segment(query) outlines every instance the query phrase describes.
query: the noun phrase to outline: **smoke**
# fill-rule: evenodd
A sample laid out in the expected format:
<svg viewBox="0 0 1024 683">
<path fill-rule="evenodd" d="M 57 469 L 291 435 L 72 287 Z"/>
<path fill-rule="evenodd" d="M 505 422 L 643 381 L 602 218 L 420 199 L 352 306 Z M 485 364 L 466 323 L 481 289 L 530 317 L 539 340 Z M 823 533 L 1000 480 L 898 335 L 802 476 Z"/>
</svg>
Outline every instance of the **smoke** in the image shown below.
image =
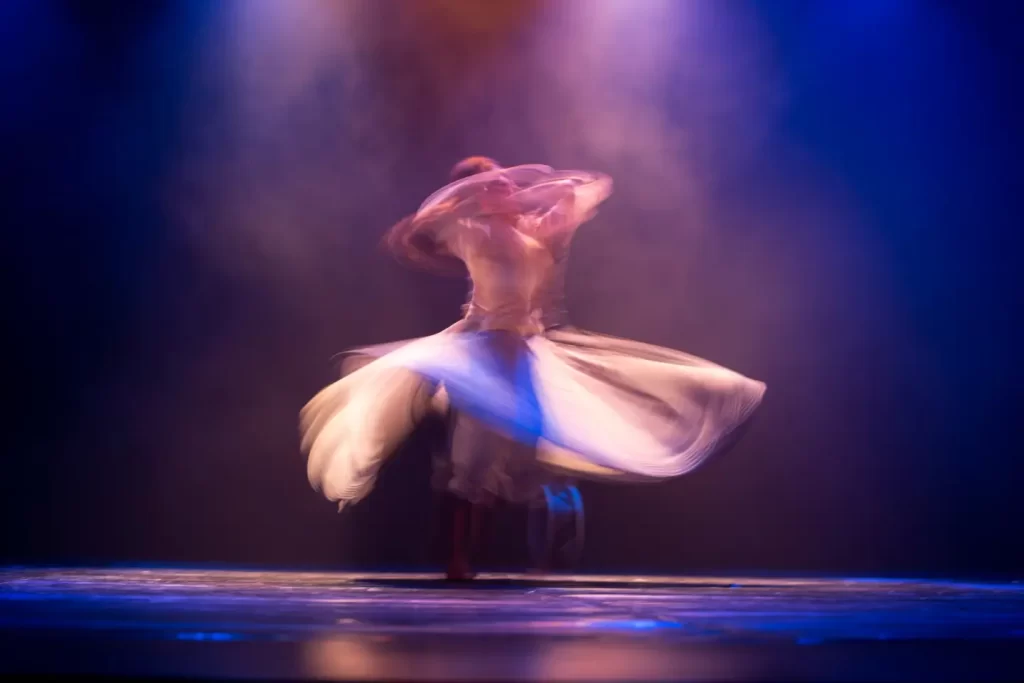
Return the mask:
<svg viewBox="0 0 1024 683">
<path fill-rule="evenodd" d="M 160 447 L 220 461 L 226 477 L 238 467 L 236 452 L 249 449 L 267 460 L 259 472 L 287 471 L 280 454 L 297 449 L 293 422 L 302 403 L 331 378 L 330 357 L 343 348 L 437 332 L 457 317 L 465 285 L 407 273 L 377 248 L 382 233 L 446 180 L 449 167 L 461 157 L 483 153 L 506 164 L 537 163 L 602 171 L 614 177 L 617 191 L 576 239 L 568 280 L 570 316 L 582 327 L 680 348 L 766 381 L 783 414 L 810 397 L 835 396 L 835 330 L 851 330 L 835 311 L 871 330 L 884 326 L 882 278 L 857 283 L 870 254 L 852 238 L 861 220 L 850 197 L 792 144 L 782 129 L 789 96 L 768 37 L 749 9 L 735 3 L 601 0 L 496 3 L 378 0 L 241 0 L 227 4 L 199 38 L 185 109 L 179 159 L 168 184 L 168 206 L 192 279 L 174 283 L 164 318 L 175 321 L 161 344 L 175 348 L 173 380 L 148 409 L 164 423 L 151 431 L 174 435 Z M 815 405 L 821 424 L 842 411 L 837 398 Z M 295 500 L 310 495 L 295 463 Z M 843 343 L 868 343 L 853 333 Z"/>
<path fill-rule="evenodd" d="M 806 301 L 802 282 L 775 278 L 766 235 L 756 229 L 766 218 L 735 209 L 730 189 L 762 160 L 786 101 L 765 36 L 744 9 L 713 2 L 586 0 L 546 3 L 529 0 L 502 3 L 297 0 L 242 0 L 225 4 L 197 39 L 177 165 L 168 182 L 168 207 L 178 232 L 175 239 L 196 277 L 174 285 L 168 308 L 179 329 L 206 330 L 188 343 L 172 340 L 184 362 L 168 414 L 239 415 L 246 412 L 205 399 L 234 384 L 238 395 L 266 397 L 265 413 L 292 416 L 329 369 L 328 359 L 345 347 L 431 333 L 455 320 L 464 286 L 405 273 L 377 248 L 381 234 L 445 181 L 450 165 L 467 154 L 487 154 L 506 164 L 539 163 L 603 171 L 616 179 L 616 193 L 578 237 L 569 275 L 570 314 L 581 326 L 694 351 L 757 377 L 760 361 L 791 343 L 783 334 L 772 349 L 748 342 L 767 309 L 785 319 L 785 303 Z M 272 368 L 263 377 L 248 367 Z"/>
<path fill-rule="evenodd" d="M 615 177 L 617 193 L 596 225 L 604 245 L 585 246 L 578 270 L 596 292 L 643 296 L 655 310 L 670 310 L 670 302 L 651 299 L 708 247 L 701 242 L 716 234 L 715 191 L 755 156 L 784 104 L 767 45 L 748 15 L 717 3 L 681 3 L 670 0 L 471 3 L 440 0 L 417 3 L 313 0 L 284 3 L 254 0 L 227 4 L 199 50 L 182 154 L 169 205 L 181 222 L 183 241 L 199 260 L 234 282 L 261 283 L 287 307 L 306 307 L 313 317 L 326 300 L 315 292 L 345 290 L 360 282 L 385 307 L 409 316 L 390 270 L 384 279 L 373 243 L 383 231 L 444 181 L 447 168 L 462 155 L 487 154 L 507 163 L 540 163 L 604 171 Z"/>
<path fill-rule="evenodd" d="M 34 203 L 25 225 L 74 221 L 60 246 L 44 231 L 32 244 L 37 253 L 85 273 L 104 271 L 111 286 L 89 287 L 61 304 L 69 319 L 58 343 L 62 354 L 88 323 L 96 339 L 118 338 L 125 355 L 91 373 L 72 453 L 101 454 L 60 476 L 77 491 L 84 469 L 111 477 L 111 490 L 138 498 L 124 509 L 148 511 L 187 548 L 195 529 L 209 529 L 210 557 L 335 558 L 322 541 L 336 530 L 305 480 L 295 427 L 300 406 L 337 373 L 330 359 L 342 348 L 429 334 L 455 321 L 466 285 L 405 271 L 377 247 L 382 233 L 446 180 L 451 163 L 467 155 L 602 171 L 614 177 L 616 192 L 576 239 L 568 280 L 570 317 L 581 327 L 683 349 L 768 383 L 767 401 L 736 462 L 666 487 L 664 497 L 623 489 L 587 508 L 613 525 L 636 498 L 633 520 L 678 518 L 681 491 L 695 522 L 682 533 L 711 558 L 768 557 L 742 549 L 774 546 L 787 563 L 794 538 L 819 536 L 820 548 L 865 558 L 883 527 L 895 548 L 929 510 L 906 516 L 902 489 L 945 462 L 973 466 L 956 451 L 996 421 L 993 403 L 963 398 L 1008 395 L 1009 335 L 983 335 L 1009 319 L 987 258 L 1007 254 L 991 224 L 1006 217 L 994 190 L 1006 184 L 1003 100 L 987 46 L 960 40 L 962 27 L 913 2 L 898 7 L 674 0 L 229 0 L 219 3 L 166 5 L 121 24 L 106 10 L 84 12 L 51 40 L 29 40 L 61 53 L 19 97 L 60 104 L 48 115 L 43 104 L 12 116 L 36 137 L 11 136 L 15 147 L 35 154 L 40 172 L 21 183 Z M 364 520 L 394 508 L 394 520 L 415 507 L 383 485 Z M 645 555 L 644 537 L 626 533 L 607 544 L 605 557 Z M 855 543 L 845 534 L 870 498 L 886 487 Z M 394 492 L 412 493 L 416 477 L 399 467 Z M 81 317 L 77 302 L 90 299 L 103 314 Z M 147 531 L 158 555 L 175 544 Z M 920 500 L 944 497 L 918 488 Z M 276 524 L 276 546 L 264 546 Z"/>
</svg>

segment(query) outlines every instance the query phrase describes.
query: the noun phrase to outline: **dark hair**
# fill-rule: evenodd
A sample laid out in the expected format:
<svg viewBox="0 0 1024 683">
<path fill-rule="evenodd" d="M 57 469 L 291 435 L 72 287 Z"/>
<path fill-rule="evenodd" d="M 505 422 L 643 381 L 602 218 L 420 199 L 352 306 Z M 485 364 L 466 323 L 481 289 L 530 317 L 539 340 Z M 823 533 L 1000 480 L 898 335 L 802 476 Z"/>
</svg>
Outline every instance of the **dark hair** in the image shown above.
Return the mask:
<svg viewBox="0 0 1024 683">
<path fill-rule="evenodd" d="M 493 159 L 481 156 L 473 156 L 462 160 L 453 167 L 450 173 L 450 179 L 452 182 L 484 172 L 500 169 L 501 165 Z"/>
</svg>

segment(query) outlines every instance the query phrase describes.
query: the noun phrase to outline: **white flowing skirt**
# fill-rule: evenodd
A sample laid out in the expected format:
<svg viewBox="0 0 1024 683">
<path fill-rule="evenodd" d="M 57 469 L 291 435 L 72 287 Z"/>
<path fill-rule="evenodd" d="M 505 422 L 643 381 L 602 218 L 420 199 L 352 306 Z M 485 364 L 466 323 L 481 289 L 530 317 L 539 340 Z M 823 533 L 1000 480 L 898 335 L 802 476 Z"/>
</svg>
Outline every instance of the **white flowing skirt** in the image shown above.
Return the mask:
<svg viewBox="0 0 1024 683">
<path fill-rule="evenodd" d="M 533 447 L 537 463 L 553 474 L 603 480 L 656 481 L 688 474 L 722 449 L 752 414 L 763 398 L 766 385 L 710 362 L 679 351 L 568 328 L 554 329 L 522 340 L 513 368 L 494 359 L 492 335 L 509 333 L 473 330 L 466 320 L 430 337 L 352 350 L 350 372 L 315 396 L 301 412 L 302 446 L 308 457 L 309 482 L 340 507 L 361 500 L 372 488 L 381 466 L 442 397 L 454 409 L 506 438 Z"/>
</svg>

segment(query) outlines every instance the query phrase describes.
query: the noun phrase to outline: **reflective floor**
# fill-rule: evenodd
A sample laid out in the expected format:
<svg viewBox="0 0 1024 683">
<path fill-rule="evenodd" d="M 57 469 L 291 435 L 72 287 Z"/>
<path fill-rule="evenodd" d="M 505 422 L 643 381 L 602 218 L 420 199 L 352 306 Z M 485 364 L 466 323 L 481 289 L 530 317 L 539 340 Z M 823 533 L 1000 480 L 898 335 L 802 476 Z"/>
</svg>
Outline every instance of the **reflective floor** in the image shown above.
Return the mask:
<svg viewBox="0 0 1024 683">
<path fill-rule="evenodd" d="M 54 570 L 0 569 L 0 674 L 20 673 L 210 679 L 371 680 L 851 680 L 1024 680 L 1024 584 L 859 579 L 670 578 L 577 576 L 550 578 L 487 574 L 472 585 L 448 585 L 433 575 L 177 570 Z"/>
</svg>

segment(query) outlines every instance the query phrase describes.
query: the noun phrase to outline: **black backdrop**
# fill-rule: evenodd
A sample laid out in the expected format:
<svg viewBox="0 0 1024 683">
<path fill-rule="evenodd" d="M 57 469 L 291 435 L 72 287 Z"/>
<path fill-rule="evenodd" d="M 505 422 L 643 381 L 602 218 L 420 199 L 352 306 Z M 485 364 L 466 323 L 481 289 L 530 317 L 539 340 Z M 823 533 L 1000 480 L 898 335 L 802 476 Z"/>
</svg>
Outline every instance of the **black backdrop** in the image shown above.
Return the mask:
<svg viewBox="0 0 1024 683">
<path fill-rule="evenodd" d="M 768 382 L 767 402 L 741 446 L 685 479 L 639 488 L 585 485 L 590 532 L 584 568 L 597 571 L 806 571 L 1007 574 L 1024 569 L 1021 459 L 1014 449 L 1020 375 L 1015 333 L 1014 189 L 1019 182 L 1019 111 L 1013 107 L 1012 16 L 925 2 L 519 2 L 502 4 L 365 2 L 84 3 L 27 1 L 3 3 L 3 108 L 5 240 L 11 392 L 3 475 L 3 562 L 206 562 L 280 566 L 409 567 L 429 564 L 430 507 L 426 433 L 400 452 L 369 499 L 342 516 L 308 487 L 296 441 L 296 413 L 333 374 L 332 354 L 345 347 L 431 333 L 455 319 L 466 285 L 403 271 L 376 248 L 380 233 L 442 182 L 451 163 L 468 154 L 608 171 L 618 193 L 578 240 L 568 286 L 573 319 L 584 327 L 684 349 Z M 523 519 L 509 512 L 495 540 L 494 563 L 512 566 L 523 560 Z"/>
</svg>

